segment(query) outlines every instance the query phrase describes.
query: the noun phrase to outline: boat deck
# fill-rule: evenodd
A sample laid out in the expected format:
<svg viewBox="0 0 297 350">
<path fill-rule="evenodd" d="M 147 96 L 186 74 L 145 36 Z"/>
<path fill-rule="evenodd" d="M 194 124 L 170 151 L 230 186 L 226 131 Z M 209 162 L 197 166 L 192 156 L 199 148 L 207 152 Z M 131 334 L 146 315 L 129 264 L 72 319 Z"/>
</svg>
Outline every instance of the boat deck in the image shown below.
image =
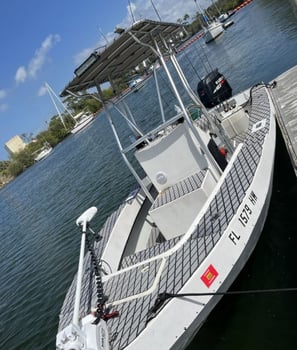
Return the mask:
<svg viewBox="0 0 297 350">
<path fill-rule="evenodd" d="M 277 120 L 287 147 L 296 176 L 297 176 L 297 101 L 296 97 L 297 93 L 297 66 L 294 67 L 285 72 L 274 79 L 277 83 L 276 87 L 273 89 L 272 93 L 274 98 L 277 111 Z"/>
<path fill-rule="evenodd" d="M 237 158 L 232 165 L 221 187 L 212 200 L 208 208 L 189 238 L 170 253 L 164 261 L 161 254 L 174 247 L 179 242 L 180 237 L 174 238 L 126 257 L 122 262 L 122 272 L 112 276 L 104 284 L 104 292 L 108 297 L 108 302 L 114 305 L 112 310 L 118 310 L 120 317 L 108 320 L 108 327 L 110 332 L 112 348 L 116 350 L 123 349 L 135 339 L 144 329 L 152 316 L 151 311 L 159 294 L 165 291 L 171 293 L 177 293 L 190 278 L 192 274 L 202 263 L 218 242 L 229 222 L 247 194 L 252 197 L 254 193 L 247 193 L 249 186 L 252 181 L 259 162 L 265 137 L 269 129 L 269 123 L 270 109 L 267 96 L 262 87 L 254 89 L 252 93 L 253 105 L 250 116 L 250 124 L 245 142 L 240 149 Z M 84 275 L 82 287 L 81 317 L 87 315 L 96 304 L 96 289 L 90 256 L 88 252 L 84 264 Z M 75 293 L 76 277 L 67 294 L 61 311 L 59 329 L 62 329 L 71 322 Z M 102 250 L 117 219 L 125 204 L 123 204 L 107 221 L 100 234 L 105 238 L 94 245 L 97 256 L 101 256 Z M 254 126 L 262 123 L 264 118 L 266 122 L 255 131 Z M 159 280 L 156 287 L 152 288 L 155 279 Z M 149 278 L 143 278 L 145 272 Z M 157 277 L 160 270 L 162 275 Z M 156 259 L 146 260 L 153 257 Z M 140 263 L 146 261 L 145 265 Z"/>
</svg>

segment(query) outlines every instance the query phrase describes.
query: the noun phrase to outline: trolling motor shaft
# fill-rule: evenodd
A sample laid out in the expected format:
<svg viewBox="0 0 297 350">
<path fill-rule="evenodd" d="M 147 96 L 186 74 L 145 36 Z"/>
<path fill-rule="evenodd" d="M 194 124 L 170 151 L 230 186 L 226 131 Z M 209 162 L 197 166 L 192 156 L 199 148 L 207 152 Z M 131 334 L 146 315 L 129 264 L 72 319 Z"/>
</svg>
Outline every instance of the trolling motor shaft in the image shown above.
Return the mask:
<svg viewBox="0 0 297 350">
<path fill-rule="evenodd" d="M 107 326 L 104 318 L 96 319 L 96 324 L 94 321 L 94 315 L 88 315 L 82 320 L 80 320 L 80 303 L 83 272 L 83 267 L 85 248 L 87 237 L 87 230 L 90 222 L 97 212 L 97 207 L 91 207 L 82 214 L 76 221 L 77 226 L 81 227 L 81 241 L 79 261 L 78 267 L 75 300 L 73 314 L 72 323 L 59 332 L 57 336 L 57 350 L 81 350 L 85 349 L 96 350 L 109 350 L 109 338 Z"/>
</svg>

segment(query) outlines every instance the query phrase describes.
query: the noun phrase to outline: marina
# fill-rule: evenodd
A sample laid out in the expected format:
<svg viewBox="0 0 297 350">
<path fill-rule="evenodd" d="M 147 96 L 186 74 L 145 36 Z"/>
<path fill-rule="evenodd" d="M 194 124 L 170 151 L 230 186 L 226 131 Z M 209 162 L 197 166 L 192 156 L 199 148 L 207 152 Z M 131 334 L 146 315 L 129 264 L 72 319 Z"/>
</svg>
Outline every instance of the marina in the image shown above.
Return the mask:
<svg viewBox="0 0 297 350">
<path fill-rule="evenodd" d="M 125 203 L 128 193 L 135 188 L 135 180 L 130 175 L 119 154 L 103 111 L 87 129 L 57 146 L 51 156 L 37 163 L 0 191 L 0 203 L 2 232 L 0 285 L 2 298 L 0 304 L 2 312 L 0 346 L 11 350 L 28 349 L 38 350 L 55 348 L 60 311 L 67 291 L 77 270 L 81 235 L 76 223 L 77 218 L 84 220 L 87 216 L 80 216 L 88 208 L 96 206 L 99 210 L 92 220 L 91 226 L 97 233 L 107 220 L 113 227 L 115 218 L 123 208 L 119 203 Z M 282 1 L 281 8 L 278 2 L 265 3 L 255 1 L 234 16 L 235 24 L 222 36 L 205 48 L 209 61 L 220 69 L 228 79 L 236 95 L 261 81 L 277 84 L 270 91 L 275 103 L 278 120 L 282 134 L 276 129 L 275 167 L 271 199 L 262 233 L 254 251 L 230 288 L 235 291 L 242 290 L 296 287 L 296 272 L 295 254 L 297 243 L 294 217 L 296 212 L 296 179 L 291 163 L 295 166 L 293 149 L 290 159 L 283 143 L 282 133 L 289 148 L 294 148 L 294 95 L 296 80 L 296 59 L 292 53 L 296 44 L 296 19 L 292 17 L 289 3 Z M 295 311 L 296 293 L 272 295 L 243 295 L 223 297 L 205 320 L 199 331 L 186 349 L 263 349 L 268 348 L 273 350 L 295 348 L 297 320 Z M 143 109 L 148 116 L 159 101 L 152 98 L 152 83 L 150 79 L 138 93 L 126 97 L 133 100 L 136 108 Z M 186 53 L 192 62 L 184 68 L 193 78 L 192 88 L 196 90 L 198 79 L 193 72 L 192 65 L 196 67 L 200 57 L 197 53 L 202 44 L 197 40 L 180 53 L 183 64 L 187 63 Z M 254 20 L 253 30 L 262 34 L 261 40 L 250 40 L 244 30 Z M 114 344 L 120 347 L 134 336 L 132 330 L 130 335 L 114 337 Z M 121 311 L 129 320 L 133 309 L 123 310 L 116 306 L 112 311 Z M 180 283 L 180 279 L 171 277 L 167 280 L 170 287 Z M 177 311 L 172 317 L 178 323 L 186 321 Z M 106 243 L 109 229 L 106 225 L 100 234 Z M 167 110 L 175 110 L 170 99 L 165 104 Z M 108 321 L 114 328 L 119 319 L 115 318 Z M 276 42 L 279 48 L 273 56 L 269 49 L 276 47 Z M 264 23 L 259 21 L 259 17 L 274 19 Z M 129 269 L 130 261 L 123 261 L 124 269 Z M 177 250 L 172 256 L 172 263 L 179 254 Z M 232 50 L 236 43 L 236 53 L 245 53 L 241 57 Z M 87 212 L 88 221 L 95 212 Z M 241 232 L 234 230 L 234 240 Z M 70 318 L 65 312 L 65 326 Z M 135 193 L 127 201 L 133 201 Z M 282 129 L 282 123 L 288 127 Z M 198 74 L 203 77 L 203 70 Z"/>
</svg>

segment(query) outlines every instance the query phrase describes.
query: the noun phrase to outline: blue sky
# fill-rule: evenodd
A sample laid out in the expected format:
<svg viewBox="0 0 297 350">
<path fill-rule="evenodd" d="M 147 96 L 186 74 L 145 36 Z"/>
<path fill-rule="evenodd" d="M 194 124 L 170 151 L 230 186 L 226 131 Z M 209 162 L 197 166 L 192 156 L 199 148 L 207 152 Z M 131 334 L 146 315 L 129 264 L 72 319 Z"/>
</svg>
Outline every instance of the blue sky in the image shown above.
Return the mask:
<svg viewBox="0 0 297 350">
<path fill-rule="evenodd" d="M 112 37 L 115 26 L 126 27 L 132 23 L 131 8 L 135 19 L 148 18 L 158 20 L 153 8 L 151 0 L 130 0 L 130 7 L 129 1 L 119 0 L 102 1 L 98 0 L 87 0 L 81 1 L 59 0 L 44 1 L 38 0 L 10 0 L 1 2 L 0 23 L 1 63 L 0 78 L 0 160 L 8 159 L 8 155 L 4 148 L 4 144 L 15 135 L 37 133 L 47 128 L 46 123 L 56 112 L 53 105 L 43 87 L 47 81 L 57 95 L 72 78 L 74 70 L 93 49 L 100 46 Z M 198 9 L 194 0 L 152 0 L 162 20 L 175 22 L 187 13 L 192 17 Z M 199 0 L 202 6 L 207 7 L 208 0 Z"/>
</svg>

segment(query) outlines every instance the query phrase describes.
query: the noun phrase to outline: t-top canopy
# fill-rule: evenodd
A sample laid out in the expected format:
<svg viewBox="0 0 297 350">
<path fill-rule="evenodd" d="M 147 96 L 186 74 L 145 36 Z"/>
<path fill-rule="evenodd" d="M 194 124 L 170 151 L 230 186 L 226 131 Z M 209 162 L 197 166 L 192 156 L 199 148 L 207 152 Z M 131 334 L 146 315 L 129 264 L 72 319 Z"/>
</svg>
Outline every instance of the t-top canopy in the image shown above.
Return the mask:
<svg viewBox="0 0 297 350">
<path fill-rule="evenodd" d="M 61 94 L 62 97 L 68 95 L 69 92 L 76 93 L 93 87 L 97 84 L 101 84 L 122 77 L 129 72 L 146 59 L 150 58 L 154 61 L 157 57 L 151 47 L 152 45 L 155 49 L 154 40 L 157 42 L 160 49 L 163 53 L 167 50 L 162 39 L 168 43 L 177 43 L 178 34 L 183 31 L 183 26 L 175 23 L 158 22 L 150 20 L 142 20 L 135 23 L 128 29 L 127 29 L 109 45 L 100 51 L 94 51 L 75 71 L 75 77 L 64 89 Z M 142 44 L 137 42 L 139 40 Z"/>
</svg>

